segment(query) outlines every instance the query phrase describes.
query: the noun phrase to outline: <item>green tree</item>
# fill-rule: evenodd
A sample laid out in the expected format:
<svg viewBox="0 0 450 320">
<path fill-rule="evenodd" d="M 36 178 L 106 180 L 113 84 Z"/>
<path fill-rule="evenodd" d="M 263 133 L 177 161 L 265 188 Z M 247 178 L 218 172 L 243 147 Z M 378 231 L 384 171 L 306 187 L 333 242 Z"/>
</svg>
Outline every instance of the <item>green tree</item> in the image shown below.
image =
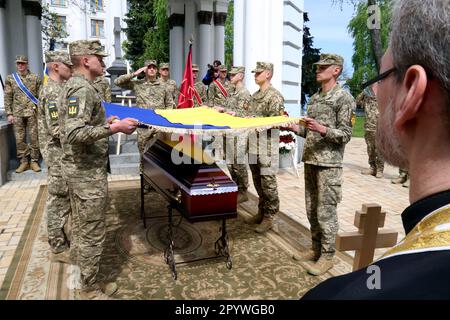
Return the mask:
<svg viewBox="0 0 450 320">
<path fill-rule="evenodd" d="M 50 50 L 54 50 L 54 46 L 56 42 L 61 40 L 68 36 L 68 34 L 64 28 L 61 24 L 58 19 L 58 15 L 50 10 L 49 5 L 42 5 L 41 27 L 43 36 L 44 44 L 43 42 L 45 51 Z"/>
<path fill-rule="evenodd" d="M 311 36 L 310 30 L 305 23 L 309 21 L 308 14 L 304 12 L 303 16 L 304 20 L 303 47 L 302 68 L 302 79 L 301 102 L 303 107 L 306 103 L 306 96 L 310 96 L 317 92 L 319 84 L 316 80 L 316 72 L 314 63 L 318 61 L 320 57 L 320 49 L 314 48 L 313 45 L 313 36 Z"/>
<path fill-rule="evenodd" d="M 234 1 L 230 0 L 228 8 L 227 18 L 225 24 L 225 65 L 229 66 L 230 68 L 233 64 L 233 49 L 234 27 Z"/>
<path fill-rule="evenodd" d="M 148 29 L 144 37 L 144 46 L 145 50 L 141 60 L 150 59 L 155 59 L 160 62 L 169 62 L 169 28 L 167 14 L 167 0 L 153 0 L 153 10 L 152 23 L 155 27 Z"/>
<path fill-rule="evenodd" d="M 389 37 L 389 25 L 391 14 L 391 0 L 380 0 L 376 2 L 381 12 L 381 29 L 376 37 L 380 37 L 381 48 L 375 51 L 372 39 L 375 36 L 372 34 L 373 30 L 368 28 L 367 23 L 367 14 L 368 2 L 362 1 L 356 4 L 356 14 L 350 21 L 348 25 L 349 32 L 353 38 L 354 53 L 352 57 L 352 62 L 354 69 L 353 77 L 347 82 L 353 95 L 356 96 L 360 93 L 360 84 L 377 75 L 379 68 L 379 59 L 381 59 L 382 53 L 387 49 Z"/>
<path fill-rule="evenodd" d="M 125 31 L 127 35 L 127 40 L 123 42 L 123 48 L 125 52 L 125 58 L 131 62 L 134 69 L 141 67 L 144 61 L 143 54 L 145 51 L 145 46 L 143 32 L 155 27 L 154 21 L 153 6 L 154 0 L 129 0 L 129 11 L 126 15 L 125 21 L 127 24 Z"/>
</svg>

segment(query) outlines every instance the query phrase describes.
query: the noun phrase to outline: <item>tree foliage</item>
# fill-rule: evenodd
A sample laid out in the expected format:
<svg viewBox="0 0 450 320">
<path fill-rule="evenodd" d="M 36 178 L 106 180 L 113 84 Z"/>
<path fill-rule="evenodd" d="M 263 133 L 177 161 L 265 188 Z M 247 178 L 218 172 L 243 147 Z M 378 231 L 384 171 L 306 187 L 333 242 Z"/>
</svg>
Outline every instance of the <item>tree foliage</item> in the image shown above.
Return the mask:
<svg viewBox="0 0 450 320">
<path fill-rule="evenodd" d="M 230 0 L 229 4 L 228 9 L 227 17 L 225 25 L 225 65 L 229 66 L 230 68 L 233 64 L 233 49 L 234 27 L 234 1 Z"/>
<path fill-rule="evenodd" d="M 305 23 L 309 21 L 308 14 L 304 12 L 304 22 L 303 45 L 302 70 L 302 79 L 301 102 L 303 107 L 306 103 L 306 96 L 310 96 L 317 92 L 319 84 L 316 80 L 316 72 L 314 63 L 318 61 L 320 57 L 320 49 L 314 48 L 313 45 L 313 36 L 311 35 L 309 27 L 307 27 Z"/>
<path fill-rule="evenodd" d="M 353 39 L 353 43 L 354 53 L 352 57 L 352 62 L 354 70 L 353 77 L 346 82 L 355 97 L 360 93 L 360 85 L 364 82 L 373 77 L 378 73 L 378 62 L 381 58 L 381 53 L 387 49 L 389 37 L 389 27 L 391 12 L 391 0 L 349 0 L 347 1 L 355 5 L 355 14 L 348 24 L 348 30 Z M 367 25 L 368 21 L 368 6 L 373 4 L 379 5 L 381 13 L 380 30 L 369 29 Z M 341 2 L 344 0 L 338 0 L 334 2 Z M 381 46 L 381 50 L 377 47 Z"/>
<path fill-rule="evenodd" d="M 56 42 L 61 40 L 68 36 L 67 32 L 63 30 L 63 26 L 58 22 L 58 15 L 50 10 L 49 4 L 42 6 L 41 29 L 42 29 L 44 50 L 45 51 L 54 49 L 54 45 Z"/>
<path fill-rule="evenodd" d="M 169 27 L 167 15 L 167 0 L 153 0 L 153 16 L 152 18 L 154 27 L 147 30 L 144 37 L 144 46 L 145 50 L 143 56 L 141 57 L 141 61 L 148 59 L 152 59 L 156 60 L 160 62 L 169 62 Z"/>
</svg>

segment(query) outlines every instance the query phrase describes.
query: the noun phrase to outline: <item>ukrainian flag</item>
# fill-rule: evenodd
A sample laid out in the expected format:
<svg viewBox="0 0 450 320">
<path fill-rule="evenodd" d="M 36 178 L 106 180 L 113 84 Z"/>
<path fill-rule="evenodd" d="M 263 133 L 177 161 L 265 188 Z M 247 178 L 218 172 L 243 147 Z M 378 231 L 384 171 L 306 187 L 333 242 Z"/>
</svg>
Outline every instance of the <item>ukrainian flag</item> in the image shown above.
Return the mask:
<svg viewBox="0 0 450 320">
<path fill-rule="evenodd" d="M 43 83 L 45 85 L 47 83 L 49 76 L 47 65 L 45 62 L 44 66 L 44 70 Z"/>
</svg>

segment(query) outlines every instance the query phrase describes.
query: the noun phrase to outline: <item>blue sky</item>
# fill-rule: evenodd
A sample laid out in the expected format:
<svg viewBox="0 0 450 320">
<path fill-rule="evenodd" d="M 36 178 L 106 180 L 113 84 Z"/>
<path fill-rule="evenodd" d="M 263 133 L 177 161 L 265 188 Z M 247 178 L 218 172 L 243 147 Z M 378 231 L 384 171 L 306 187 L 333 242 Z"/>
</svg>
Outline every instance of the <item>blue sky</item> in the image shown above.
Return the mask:
<svg viewBox="0 0 450 320">
<path fill-rule="evenodd" d="M 333 0 L 305 0 L 304 8 L 308 15 L 310 20 L 307 24 L 313 37 L 313 44 L 315 48 L 321 48 L 321 53 L 335 53 L 344 57 L 345 69 L 350 77 L 353 72 L 353 67 L 351 62 L 351 58 L 353 53 L 353 40 L 347 31 L 347 26 L 354 12 L 354 6 L 347 0 L 343 0 L 342 10 L 340 4 L 333 4 Z"/>
</svg>

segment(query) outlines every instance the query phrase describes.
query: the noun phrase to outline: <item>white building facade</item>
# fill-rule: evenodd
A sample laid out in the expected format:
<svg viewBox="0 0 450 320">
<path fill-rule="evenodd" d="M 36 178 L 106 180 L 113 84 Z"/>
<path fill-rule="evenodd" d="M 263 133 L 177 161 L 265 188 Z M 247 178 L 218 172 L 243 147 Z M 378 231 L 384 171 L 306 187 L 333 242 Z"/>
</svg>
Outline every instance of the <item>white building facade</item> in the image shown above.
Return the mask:
<svg viewBox="0 0 450 320">
<path fill-rule="evenodd" d="M 301 116 L 301 90 L 303 43 L 303 22 L 304 0 L 293 0 L 289 1 L 279 0 L 234 0 L 234 46 L 233 57 L 234 65 L 241 65 L 246 67 L 246 86 L 250 92 L 254 92 L 258 89 L 251 71 L 255 66 L 257 61 L 268 61 L 274 63 L 274 74 L 271 82 L 275 88 L 281 91 L 285 99 L 285 107 L 290 116 Z"/>
<path fill-rule="evenodd" d="M 126 27 L 124 20 L 125 16 L 128 11 L 127 0 L 43 0 L 43 5 L 48 4 L 51 12 L 58 14 L 58 19 L 68 36 L 61 41 L 57 42 L 55 46 L 55 50 L 67 50 L 68 43 L 77 40 L 92 40 L 99 39 L 109 56 L 104 59 L 107 69 L 115 59 L 114 40 L 114 17 L 120 17 L 122 29 Z M 126 40 L 126 34 L 122 30 L 121 35 L 121 41 Z"/>
</svg>

